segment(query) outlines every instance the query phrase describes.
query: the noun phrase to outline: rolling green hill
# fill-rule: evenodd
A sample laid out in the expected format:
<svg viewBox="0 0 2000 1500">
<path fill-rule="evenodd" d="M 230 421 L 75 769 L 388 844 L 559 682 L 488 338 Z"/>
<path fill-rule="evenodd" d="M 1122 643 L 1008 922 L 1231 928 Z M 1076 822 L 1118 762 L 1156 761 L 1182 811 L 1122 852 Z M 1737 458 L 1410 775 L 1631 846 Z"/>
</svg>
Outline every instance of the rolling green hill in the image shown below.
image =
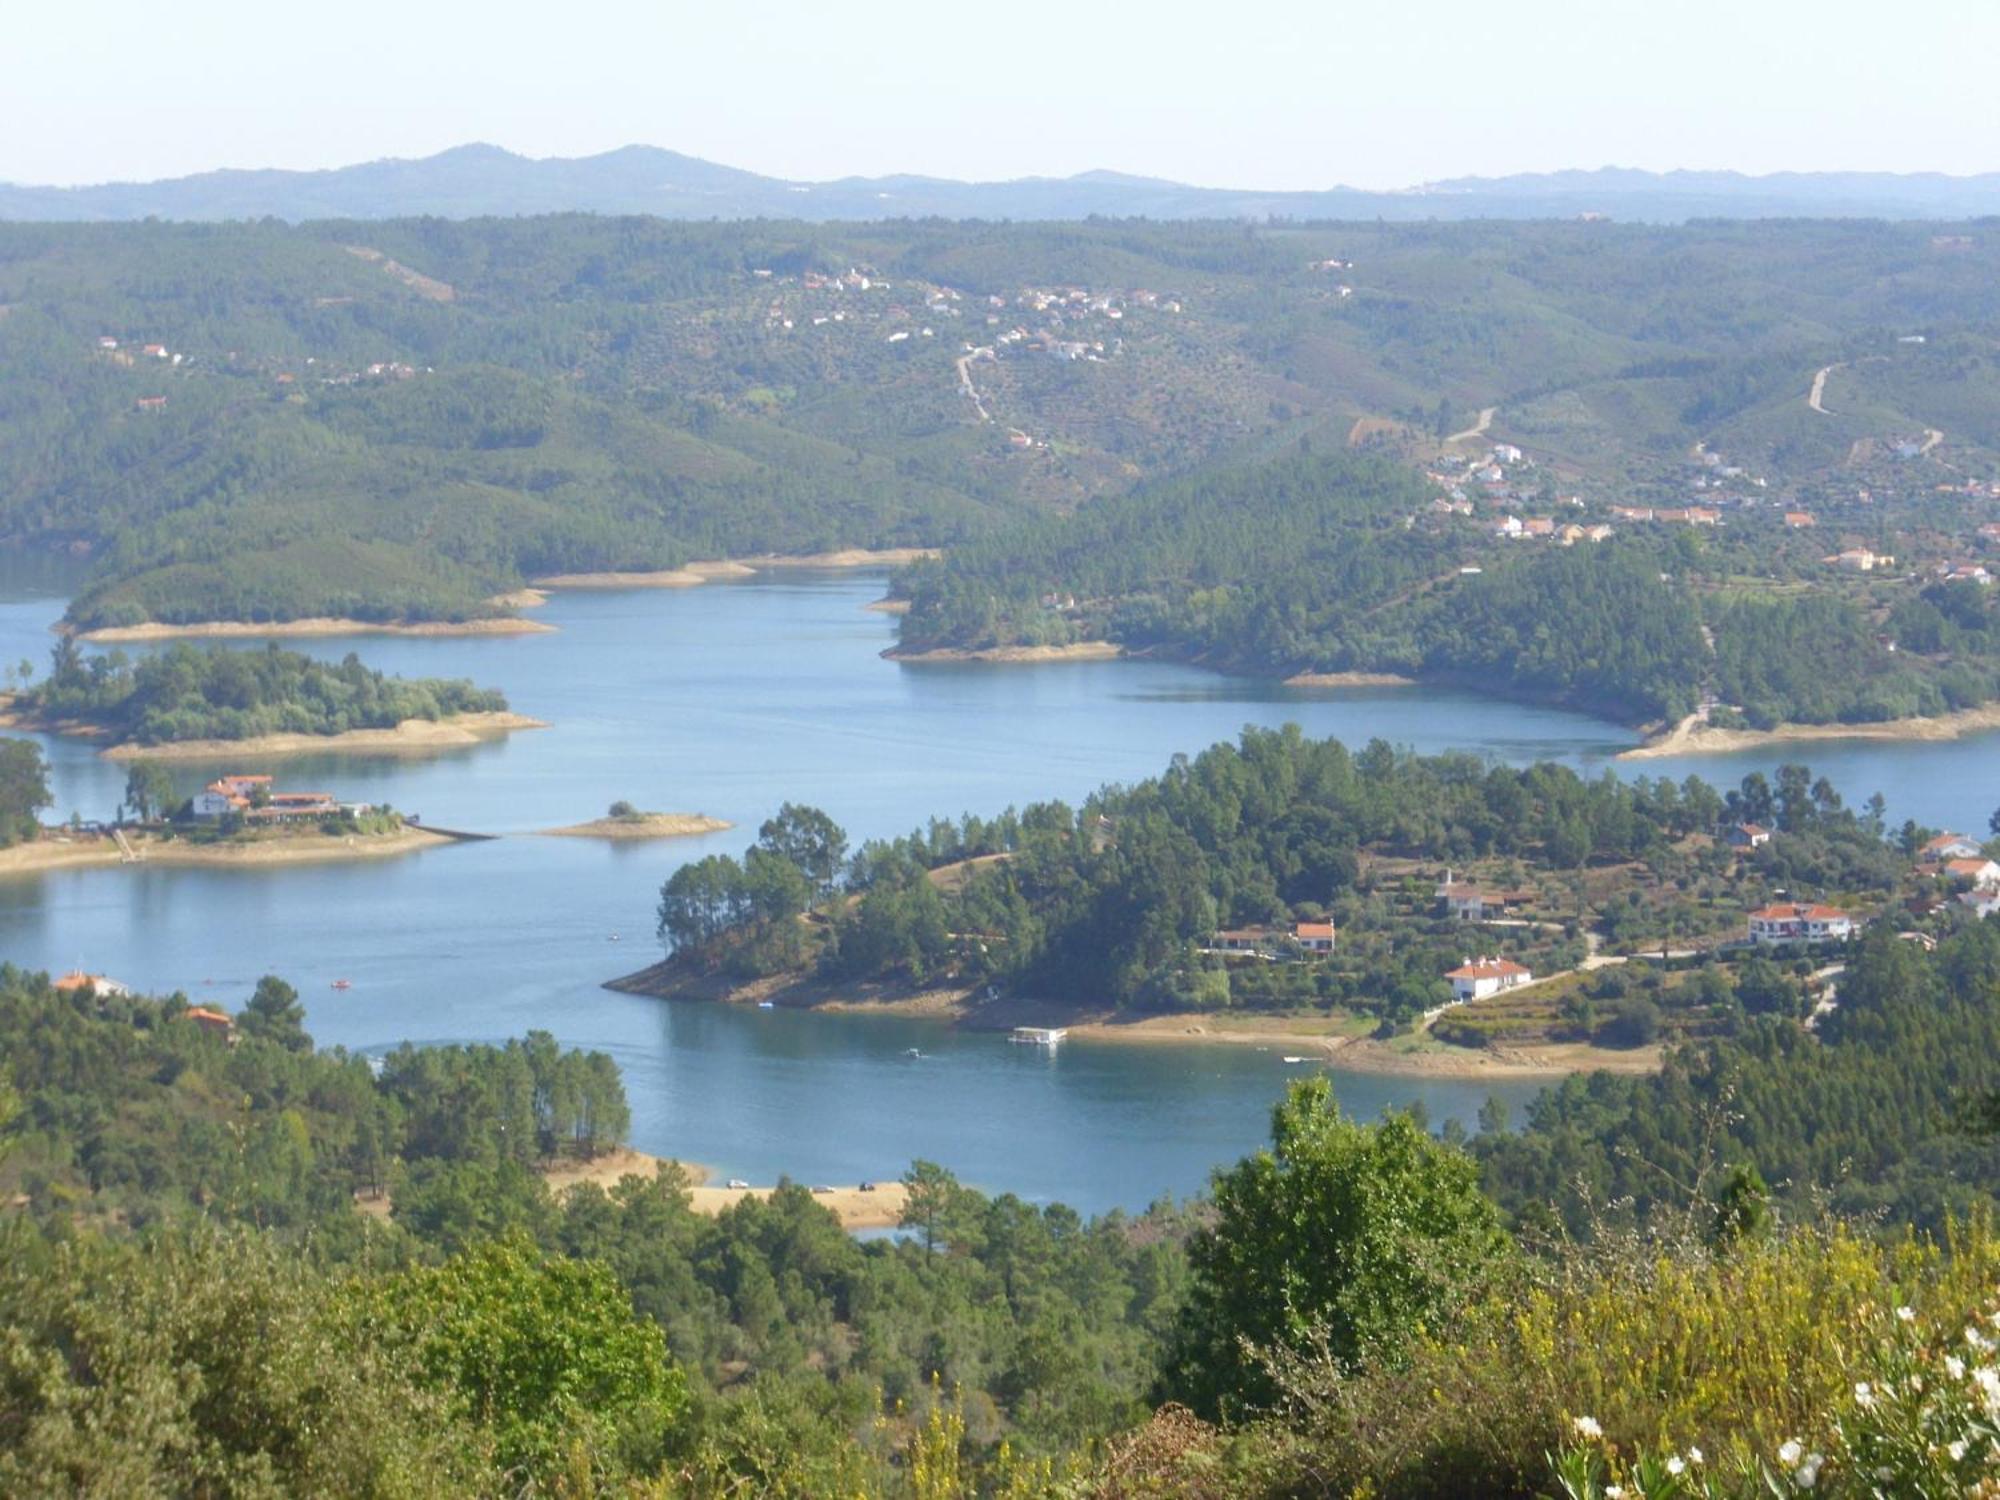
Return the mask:
<svg viewBox="0 0 2000 1500">
<path fill-rule="evenodd" d="M 705 555 L 961 541 L 1311 434 L 1324 449 L 1364 440 L 1415 463 L 1491 407 L 1490 436 L 1523 444 L 1551 477 L 1610 499 L 1668 489 L 1698 441 L 1789 494 L 1941 432 L 1912 477 L 1994 473 L 2000 248 L 1976 227 L 1854 222 L 1705 223 L 1670 229 L 1601 224 L 701 223 L 576 217 L 215 225 L 0 225 L 0 540 L 87 556 L 95 573 L 74 614 L 84 624 L 337 613 L 379 618 L 476 616 L 494 594 L 544 571 L 659 568 Z M 1815 371 L 1831 365 L 1823 413 L 1805 402 Z"/>
</svg>

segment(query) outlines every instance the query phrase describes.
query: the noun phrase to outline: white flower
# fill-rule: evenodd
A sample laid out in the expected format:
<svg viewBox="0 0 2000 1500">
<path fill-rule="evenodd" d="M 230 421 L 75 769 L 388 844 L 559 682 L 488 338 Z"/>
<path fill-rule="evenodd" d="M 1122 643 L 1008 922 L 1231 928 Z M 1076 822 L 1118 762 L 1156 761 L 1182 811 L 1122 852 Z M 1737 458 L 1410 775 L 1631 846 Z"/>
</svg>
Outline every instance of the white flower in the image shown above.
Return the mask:
<svg viewBox="0 0 2000 1500">
<path fill-rule="evenodd" d="M 1686 1455 L 1689 1463 L 1699 1465 L 1704 1462 L 1704 1455 L 1698 1447 L 1690 1446 Z"/>
<path fill-rule="evenodd" d="M 1665 1466 L 1668 1475 L 1677 1477 L 1685 1471 L 1686 1463 L 1679 1455 L 1669 1456 Z"/>
<path fill-rule="evenodd" d="M 1603 1494 L 1606 1500 L 1623 1500 L 1627 1492 L 1622 1486 L 1613 1484 L 1605 1487 Z"/>
<path fill-rule="evenodd" d="M 1962 1379 L 1965 1374 L 1965 1364 L 1955 1356 L 1946 1355 L 1943 1362 L 1947 1373 L 1954 1380 Z"/>
<path fill-rule="evenodd" d="M 1888 1465 L 1878 1466 L 1874 1473 L 1874 1477 L 1879 1481 L 1886 1482 L 1895 1478 L 1895 1470 Z"/>
<path fill-rule="evenodd" d="M 1583 1438 L 1595 1440 L 1603 1436 L 1601 1425 L 1594 1418 L 1587 1416 L 1580 1416 L 1573 1419 L 1572 1426 L 1576 1433 Z"/>
<path fill-rule="evenodd" d="M 1864 1410 L 1872 1408 L 1876 1399 L 1874 1392 L 1868 1382 L 1857 1382 L 1854 1386 L 1853 1391 L 1855 1402 Z"/>
<path fill-rule="evenodd" d="M 1808 1490 L 1814 1488 L 1824 1461 L 1823 1456 L 1816 1453 L 1808 1456 L 1793 1475 L 1793 1481 L 1798 1488 Z"/>
<path fill-rule="evenodd" d="M 1790 1468 L 1797 1464 L 1803 1452 L 1802 1444 L 1798 1440 L 1788 1439 L 1778 1449 L 1778 1459 L 1785 1467 Z"/>
<path fill-rule="evenodd" d="M 1920 1375 L 1913 1374 L 1910 1378 L 1909 1383 L 1909 1389 L 1914 1393 L 1921 1393 L 1924 1388 L 1924 1382 Z"/>
<path fill-rule="evenodd" d="M 1913 1322 L 1915 1318 L 1915 1313 L 1913 1308 L 1907 1305 L 1903 1305 L 1895 1308 L 1895 1315 L 1898 1320 L 1905 1323 Z"/>
<path fill-rule="evenodd" d="M 1983 1351 L 1991 1350 L 1994 1346 L 1993 1341 L 1984 1335 L 1976 1328 L 1968 1326 L 1964 1333 L 1965 1341 L 1969 1347 Z"/>
<path fill-rule="evenodd" d="M 1947 1445 L 1946 1451 L 1954 1463 L 1961 1461 L 1964 1457 L 1968 1446 L 1964 1440 L 1958 1440 Z"/>
</svg>

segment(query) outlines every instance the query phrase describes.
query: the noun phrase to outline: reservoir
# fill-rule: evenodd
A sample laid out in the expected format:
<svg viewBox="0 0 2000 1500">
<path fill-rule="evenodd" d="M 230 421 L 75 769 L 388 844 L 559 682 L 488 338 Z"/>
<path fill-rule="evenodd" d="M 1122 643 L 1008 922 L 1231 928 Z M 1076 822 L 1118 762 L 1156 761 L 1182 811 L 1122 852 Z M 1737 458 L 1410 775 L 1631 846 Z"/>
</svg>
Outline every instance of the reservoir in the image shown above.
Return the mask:
<svg viewBox="0 0 2000 1500">
<path fill-rule="evenodd" d="M 682 590 L 556 593 L 536 614 L 559 632 L 515 637 L 307 639 L 294 648 L 406 675 L 471 677 L 553 727 L 432 759 L 295 757 L 276 766 L 286 786 L 391 804 L 439 825 L 507 836 L 393 859 L 273 870 L 89 869 L 0 881 L 0 955 L 21 967 L 90 970 L 235 1010 L 267 971 L 297 985 L 320 1043 L 376 1053 L 403 1042 L 503 1040 L 536 1028 L 616 1058 L 632 1104 L 634 1145 L 756 1181 L 848 1182 L 897 1176 L 915 1156 L 940 1161 L 973 1185 L 1095 1212 L 1200 1190 L 1210 1170 L 1259 1145 L 1286 1078 L 1303 1070 L 1255 1048 L 1070 1042 L 1053 1053 L 923 1022 L 663 1002 L 604 991 L 602 981 L 653 961 L 656 892 L 678 863 L 715 851 L 739 851 L 783 800 L 823 806 L 859 842 L 967 811 L 983 813 L 1144 777 L 1247 726 L 1298 722 L 1309 735 L 1473 752 L 1516 764 L 1553 758 L 1588 774 L 1699 775 L 1724 785 L 1785 759 L 1806 760 L 1855 804 L 1880 789 L 1892 816 L 1981 834 L 2000 795 L 2000 736 L 1936 743 L 1833 742 L 1762 753 L 1613 765 L 1632 733 L 1583 715 L 1428 689 L 1292 690 L 1161 663 L 1119 661 L 1017 666 L 888 663 L 894 619 L 862 607 L 882 592 L 879 575 L 779 574 Z M 1334 1072 L 1342 1105 L 1361 1117 L 1420 1099 L 1434 1121 L 1472 1119 L 1492 1092 L 1521 1107 L 1538 1086 Z M 708 838 L 617 844 L 532 834 L 597 816 L 621 797 L 643 808 L 713 814 L 738 826 Z M 122 797 L 125 771 L 80 743 L 40 737 L 51 762 L 56 816 L 110 817 Z M 45 663 L 61 598 L 0 600 L 0 661 Z M 186 792 L 217 773 L 248 766 L 179 769 Z"/>
</svg>

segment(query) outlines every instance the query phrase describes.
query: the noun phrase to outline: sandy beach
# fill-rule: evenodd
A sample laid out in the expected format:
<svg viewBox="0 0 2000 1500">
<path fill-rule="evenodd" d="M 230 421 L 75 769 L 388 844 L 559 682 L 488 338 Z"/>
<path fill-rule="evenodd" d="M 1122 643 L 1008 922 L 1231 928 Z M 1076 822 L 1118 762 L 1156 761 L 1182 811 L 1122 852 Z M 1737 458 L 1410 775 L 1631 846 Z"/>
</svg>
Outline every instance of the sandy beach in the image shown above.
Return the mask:
<svg viewBox="0 0 2000 1500">
<path fill-rule="evenodd" d="M 1867 723 L 1818 725 L 1784 724 L 1768 730 L 1714 728 L 1691 716 L 1669 730 L 1617 755 L 1620 760 L 1639 760 L 1686 755 L 1735 752 L 1785 744 L 1839 740 L 1926 742 L 1944 741 L 2000 728 L 2000 702 L 1944 715 Z"/>
<path fill-rule="evenodd" d="M 866 611 L 898 616 L 907 615 L 911 608 L 911 602 L 903 599 L 886 598 L 869 602 L 861 607 Z"/>
<path fill-rule="evenodd" d="M 875 1184 L 865 1192 L 858 1186 L 833 1186 L 829 1192 L 814 1192 L 814 1201 L 834 1212 L 843 1229 L 851 1230 L 895 1227 L 899 1222 L 906 1200 L 906 1191 L 899 1179 L 890 1179 Z M 691 1204 L 697 1212 L 713 1216 L 747 1198 L 767 1198 L 773 1190 L 768 1187 L 732 1188 L 724 1186 L 702 1185 L 690 1189 Z"/>
<path fill-rule="evenodd" d="M 833 1212 L 845 1230 L 892 1228 L 899 1222 L 907 1194 L 900 1180 L 889 1179 L 863 1189 L 860 1185 L 829 1187 L 829 1191 L 813 1193 L 814 1201 Z M 561 1161 L 542 1170 L 541 1177 L 557 1198 L 581 1184 L 591 1184 L 608 1191 L 627 1175 L 650 1180 L 667 1159 L 629 1148 L 619 1148 L 586 1162 Z M 687 1179 L 690 1205 L 695 1212 L 713 1217 L 747 1198 L 768 1198 L 774 1190 L 771 1186 L 733 1187 L 710 1184 L 710 1171 L 696 1164 L 676 1162 Z M 356 1209 L 370 1217 L 384 1220 L 390 1216 L 391 1200 L 386 1195 L 355 1198 Z"/>
<path fill-rule="evenodd" d="M 287 733 L 233 740 L 193 740 L 154 745 L 117 744 L 99 753 L 109 760 L 214 761 L 247 762 L 300 754 L 356 754 L 429 755 L 461 749 L 494 740 L 514 731 L 548 727 L 546 722 L 508 711 L 456 714 L 440 720 L 408 719 L 392 729 L 361 729 L 330 735 Z"/>
<path fill-rule="evenodd" d="M 412 853 L 456 842 L 449 837 L 416 827 L 405 827 L 392 834 L 327 835 L 316 833 L 293 833 L 207 844 L 139 835 L 128 840 L 137 858 L 128 862 L 112 838 L 44 839 L 0 850 L 0 877 L 35 874 L 51 870 L 97 866 L 247 868 L 379 858 Z"/>
<path fill-rule="evenodd" d="M 734 824 L 699 813 L 671 813 L 649 812 L 629 818 L 606 817 L 579 824 L 539 831 L 543 836 L 591 838 L 619 841 L 695 836 L 729 830 Z"/>
<path fill-rule="evenodd" d="M 971 648 L 937 648 L 913 651 L 891 648 L 880 653 L 884 659 L 906 663 L 958 663 L 973 662 L 1019 664 L 1113 660 L 1124 656 L 1124 649 L 1115 643 L 1104 641 L 1085 641 L 1062 645 Z"/>
<path fill-rule="evenodd" d="M 133 626 L 101 627 L 79 633 L 78 639 L 99 644 L 142 643 L 176 639 L 269 639 L 380 635 L 417 637 L 498 636 L 550 633 L 557 628 L 546 623 L 513 617 L 497 617 L 455 622 L 437 621 L 386 623 L 332 617 L 313 617 L 287 621 L 259 623 L 235 621 L 173 623 L 151 622 Z"/>
</svg>

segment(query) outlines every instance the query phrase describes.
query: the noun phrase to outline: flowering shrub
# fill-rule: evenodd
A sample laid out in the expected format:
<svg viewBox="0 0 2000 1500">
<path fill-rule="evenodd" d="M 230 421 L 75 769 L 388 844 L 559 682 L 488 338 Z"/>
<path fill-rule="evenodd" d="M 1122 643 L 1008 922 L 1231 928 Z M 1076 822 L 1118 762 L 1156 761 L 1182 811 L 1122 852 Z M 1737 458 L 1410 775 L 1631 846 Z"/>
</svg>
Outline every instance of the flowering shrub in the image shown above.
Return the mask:
<svg viewBox="0 0 2000 1500">
<path fill-rule="evenodd" d="M 1970 1496 L 2000 1497 L 2000 1296 L 1994 1296 L 1960 1329 L 1957 1319 L 1927 1319 L 1906 1303 L 1870 1318 L 1857 1351 L 1857 1378 L 1816 1422 L 1816 1438 L 1787 1437 L 1767 1455 L 1748 1455 L 1721 1473 L 1705 1466 L 1699 1448 L 1663 1456 L 1640 1449 L 1627 1460 L 1588 1414 L 1571 1419 L 1569 1442 L 1550 1462 L 1560 1500 L 1734 1500 L 1813 1493 L 1839 1500 L 1933 1500 Z"/>
</svg>

